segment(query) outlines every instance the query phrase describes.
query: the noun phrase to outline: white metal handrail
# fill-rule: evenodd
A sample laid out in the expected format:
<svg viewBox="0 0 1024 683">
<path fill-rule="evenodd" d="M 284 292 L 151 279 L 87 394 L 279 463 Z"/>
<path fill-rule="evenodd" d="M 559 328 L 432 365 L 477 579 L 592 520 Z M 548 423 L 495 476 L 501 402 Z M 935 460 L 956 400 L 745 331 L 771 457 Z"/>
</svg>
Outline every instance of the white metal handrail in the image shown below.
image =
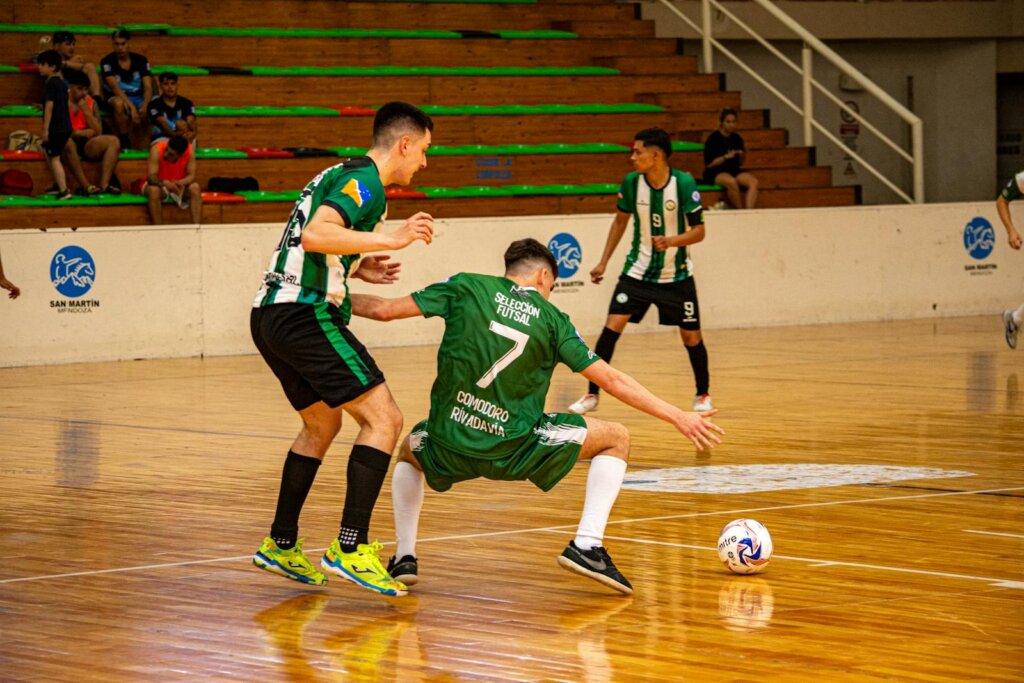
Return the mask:
<svg viewBox="0 0 1024 683">
<path fill-rule="evenodd" d="M 856 161 L 902 199 L 909 203 L 924 203 L 923 126 L 921 119 L 850 64 L 769 0 L 752 0 L 798 36 L 803 42 L 801 64 L 797 65 L 717 0 L 701 0 L 702 13 L 700 26 L 687 16 L 670 0 L 658 0 L 702 37 L 703 68 L 706 73 L 712 71 L 714 48 L 721 52 L 788 107 L 803 117 L 803 134 L 805 147 L 813 145 L 813 130 L 818 131 Z M 913 176 L 913 196 L 904 191 L 846 144 L 813 118 L 813 92 L 816 88 L 851 118 L 861 124 L 912 166 Z M 911 149 L 909 153 L 900 145 L 884 134 L 857 111 L 847 105 L 812 76 L 813 52 L 818 53 L 911 126 Z M 802 78 L 802 106 L 798 105 L 767 81 L 761 74 L 745 63 L 712 35 L 712 8 L 723 14 Z"/>
</svg>

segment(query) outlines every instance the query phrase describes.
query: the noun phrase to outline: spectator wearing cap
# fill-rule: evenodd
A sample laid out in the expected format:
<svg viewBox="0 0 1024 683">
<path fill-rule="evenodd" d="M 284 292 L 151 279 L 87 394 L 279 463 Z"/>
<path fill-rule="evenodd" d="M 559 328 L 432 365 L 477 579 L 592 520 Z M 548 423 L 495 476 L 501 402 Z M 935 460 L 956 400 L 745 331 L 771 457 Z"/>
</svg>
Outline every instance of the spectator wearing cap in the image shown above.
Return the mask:
<svg viewBox="0 0 1024 683">
<path fill-rule="evenodd" d="M 162 201 L 166 200 L 175 203 L 182 209 L 190 209 L 192 222 L 198 224 L 201 218 L 202 197 L 199 184 L 195 182 L 196 174 L 196 161 L 193 148 L 184 136 L 175 135 L 167 140 L 155 142 L 151 147 L 148 162 L 148 173 L 146 183 L 143 187 L 143 193 L 147 196 L 149 211 L 152 223 L 158 225 L 162 223 Z"/>
<path fill-rule="evenodd" d="M 114 51 L 100 60 L 106 95 L 113 111 L 115 125 L 122 148 L 132 147 L 132 136 L 140 133 L 145 130 L 147 122 L 147 106 L 152 98 L 153 86 L 149 63 L 145 56 L 129 51 L 130 34 L 128 30 L 122 28 L 114 31 L 112 35 Z"/>
<path fill-rule="evenodd" d="M 72 131 L 68 106 L 68 87 L 60 75 L 62 61 L 58 52 L 54 50 L 45 50 L 37 57 L 39 74 L 45 79 L 43 105 L 42 148 L 46 156 L 48 166 L 58 190 L 57 199 L 61 200 L 70 199 L 72 195 L 67 186 L 65 172 L 61 160 L 63 152 L 69 144 Z"/>
<path fill-rule="evenodd" d="M 119 139 L 113 135 L 104 135 L 99 117 L 99 106 L 89 93 L 89 81 L 82 72 L 71 72 L 66 76 L 69 86 L 69 107 L 72 129 L 72 143 L 65 149 L 65 160 L 68 168 L 86 194 L 95 194 L 101 192 L 112 194 L 120 194 L 120 190 L 110 184 L 118 161 L 121 149 Z M 87 180 L 81 163 L 82 159 L 95 160 L 100 161 L 101 167 L 98 187 L 91 185 Z"/>
<path fill-rule="evenodd" d="M 101 84 L 95 64 L 86 60 L 83 56 L 76 54 L 76 38 L 71 31 L 59 30 L 52 35 L 52 49 L 56 50 L 63 60 L 62 71 L 66 80 L 70 73 L 82 73 L 88 78 L 88 89 L 94 97 L 101 97 Z"/>
<path fill-rule="evenodd" d="M 151 142 L 167 139 L 176 134 L 182 135 L 194 146 L 197 135 L 197 125 L 194 105 L 192 101 L 178 94 L 178 75 L 169 71 L 160 74 L 158 78 L 161 94 L 149 102 L 149 118 L 152 124 Z"/>
</svg>

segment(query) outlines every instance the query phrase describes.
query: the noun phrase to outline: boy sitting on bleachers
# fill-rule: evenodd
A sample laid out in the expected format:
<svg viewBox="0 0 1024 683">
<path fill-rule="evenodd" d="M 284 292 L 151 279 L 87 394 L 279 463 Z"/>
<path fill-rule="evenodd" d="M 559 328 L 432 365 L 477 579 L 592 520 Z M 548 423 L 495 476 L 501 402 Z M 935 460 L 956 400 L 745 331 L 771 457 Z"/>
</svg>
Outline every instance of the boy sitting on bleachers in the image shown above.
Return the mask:
<svg viewBox="0 0 1024 683">
<path fill-rule="evenodd" d="M 120 194 L 120 190 L 110 184 L 120 155 L 121 146 L 116 136 L 103 134 L 99 114 L 99 106 L 89 93 L 89 81 L 84 73 L 73 71 L 65 75 L 69 86 L 69 107 L 72 129 L 71 141 L 75 144 L 68 146 L 65 152 L 69 170 L 87 194 L 95 194 L 101 192 L 112 194 Z M 101 168 L 98 187 L 92 186 L 86 179 L 81 163 L 82 159 L 101 161 Z"/>
<path fill-rule="evenodd" d="M 195 181 L 196 175 L 196 160 L 193 148 L 183 136 L 175 135 L 168 140 L 158 141 L 151 146 L 148 162 L 147 180 L 142 192 L 147 196 L 149 211 L 152 223 L 158 225 L 162 223 L 162 201 L 166 199 L 175 203 L 182 209 L 190 209 L 192 223 L 200 223 L 202 201 L 200 185 Z"/>
<path fill-rule="evenodd" d="M 161 94 L 153 98 L 149 104 L 149 118 L 152 123 L 151 143 L 177 134 L 182 134 L 190 143 L 195 144 L 197 128 L 194 104 L 188 98 L 178 95 L 178 76 L 173 72 L 164 72 L 158 77 Z"/>
</svg>

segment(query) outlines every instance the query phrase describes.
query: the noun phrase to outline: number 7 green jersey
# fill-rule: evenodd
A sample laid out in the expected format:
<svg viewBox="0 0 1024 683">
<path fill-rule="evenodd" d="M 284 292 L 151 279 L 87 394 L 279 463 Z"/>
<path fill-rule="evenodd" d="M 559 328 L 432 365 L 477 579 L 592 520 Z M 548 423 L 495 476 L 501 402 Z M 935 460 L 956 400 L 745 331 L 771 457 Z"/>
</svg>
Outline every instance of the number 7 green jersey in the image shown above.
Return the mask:
<svg viewBox="0 0 1024 683">
<path fill-rule="evenodd" d="M 525 288 L 504 277 L 462 273 L 412 294 L 425 317 L 442 316 L 445 321 L 445 332 L 438 351 L 437 376 L 432 388 L 429 430 L 431 439 L 469 456 L 495 460 L 516 451 L 518 439 L 529 435 L 544 412 L 544 403 L 554 368 L 560 361 L 578 373 L 599 359 L 586 345 L 567 316 L 532 288 Z"/>
</svg>

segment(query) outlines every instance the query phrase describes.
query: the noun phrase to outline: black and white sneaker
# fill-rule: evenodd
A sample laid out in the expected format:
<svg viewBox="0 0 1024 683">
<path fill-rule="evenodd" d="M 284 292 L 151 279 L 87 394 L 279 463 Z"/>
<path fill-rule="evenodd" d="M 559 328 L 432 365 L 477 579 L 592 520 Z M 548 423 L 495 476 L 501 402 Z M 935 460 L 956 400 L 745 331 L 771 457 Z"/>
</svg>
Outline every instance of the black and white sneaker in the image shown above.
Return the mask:
<svg viewBox="0 0 1024 683">
<path fill-rule="evenodd" d="M 418 563 L 416 558 L 411 555 L 405 555 L 399 561 L 394 555 L 390 558 L 387 569 L 392 578 L 409 586 L 414 585 L 418 582 Z"/>
<path fill-rule="evenodd" d="M 582 550 L 575 545 L 574 541 L 570 541 L 558 559 L 559 565 L 568 570 L 595 580 L 619 592 L 626 594 L 633 594 L 633 588 L 630 582 L 618 571 L 605 548 L 601 546 L 586 550 Z"/>
</svg>

